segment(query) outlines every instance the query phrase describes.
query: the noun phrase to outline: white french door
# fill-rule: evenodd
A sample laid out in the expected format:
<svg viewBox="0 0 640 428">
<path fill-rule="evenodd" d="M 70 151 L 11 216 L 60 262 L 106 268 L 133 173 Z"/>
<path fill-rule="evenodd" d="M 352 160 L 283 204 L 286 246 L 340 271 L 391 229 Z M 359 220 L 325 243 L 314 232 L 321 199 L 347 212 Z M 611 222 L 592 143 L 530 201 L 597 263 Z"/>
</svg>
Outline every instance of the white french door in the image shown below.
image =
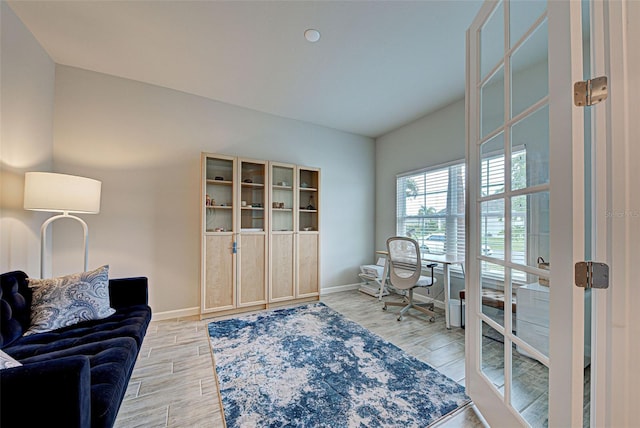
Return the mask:
<svg viewBox="0 0 640 428">
<path fill-rule="evenodd" d="M 574 264 L 586 258 L 585 219 L 590 211 L 585 202 L 592 191 L 585 181 L 585 145 L 584 110 L 573 106 L 573 82 L 583 80 L 581 2 L 509 1 L 486 1 L 467 33 L 467 134 L 468 202 L 466 215 L 468 236 L 466 282 L 468 293 L 466 384 L 468 393 L 491 426 L 583 426 L 584 368 L 586 364 L 584 332 L 585 291 L 574 286 Z M 480 249 L 487 245 L 493 249 L 491 256 Z"/>
</svg>

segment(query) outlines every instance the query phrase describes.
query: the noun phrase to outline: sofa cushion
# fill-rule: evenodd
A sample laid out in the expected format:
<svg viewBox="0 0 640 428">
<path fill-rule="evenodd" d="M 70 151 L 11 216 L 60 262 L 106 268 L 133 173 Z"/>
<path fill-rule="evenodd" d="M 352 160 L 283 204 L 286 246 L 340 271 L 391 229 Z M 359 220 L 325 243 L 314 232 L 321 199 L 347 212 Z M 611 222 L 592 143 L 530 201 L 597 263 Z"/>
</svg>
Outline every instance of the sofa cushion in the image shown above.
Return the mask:
<svg viewBox="0 0 640 428">
<path fill-rule="evenodd" d="M 76 324 L 83 321 L 103 319 L 111 315 L 116 311 L 109 306 L 108 273 L 109 267 L 105 265 L 93 271 L 78 273 L 51 279 L 29 279 L 28 284 L 33 292 L 31 306 L 31 324 L 24 336 L 46 332 Z"/>
<path fill-rule="evenodd" d="M 73 348 L 81 345 L 122 337 L 132 338 L 140 348 L 151 317 L 151 310 L 146 304 L 119 309 L 114 315 L 102 320 L 87 321 L 52 331 L 22 337 L 3 349 L 22 362 L 27 358 Z"/>
</svg>

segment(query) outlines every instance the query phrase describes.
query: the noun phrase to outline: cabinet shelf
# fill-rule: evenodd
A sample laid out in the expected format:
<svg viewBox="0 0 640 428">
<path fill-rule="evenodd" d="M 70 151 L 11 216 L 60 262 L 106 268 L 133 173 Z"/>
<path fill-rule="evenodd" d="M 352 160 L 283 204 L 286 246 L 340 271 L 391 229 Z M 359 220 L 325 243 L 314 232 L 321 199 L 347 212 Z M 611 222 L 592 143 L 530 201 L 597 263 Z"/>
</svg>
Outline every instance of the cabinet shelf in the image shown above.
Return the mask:
<svg viewBox="0 0 640 428">
<path fill-rule="evenodd" d="M 319 211 L 317 210 L 301 209 L 298 211 L 305 213 L 316 213 Z"/>
<path fill-rule="evenodd" d="M 260 183 L 250 183 L 242 182 L 241 185 L 242 187 L 251 188 L 264 188 L 264 184 Z"/>
<path fill-rule="evenodd" d="M 305 187 L 301 187 L 298 189 L 302 192 L 317 192 L 318 190 L 317 188 Z"/>
<path fill-rule="evenodd" d="M 224 180 L 206 179 L 207 184 L 214 184 L 230 186 L 234 183 L 232 181 Z"/>
<path fill-rule="evenodd" d="M 241 210 L 258 211 L 263 211 L 264 209 L 264 207 L 251 207 L 247 206 L 245 207 L 241 207 Z"/>
<path fill-rule="evenodd" d="M 290 191 L 294 189 L 292 188 L 294 187 L 290 186 L 274 185 L 271 187 L 275 190 L 286 190 Z"/>
<path fill-rule="evenodd" d="M 230 206 L 222 206 L 217 205 L 213 206 L 206 206 L 207 209 L 225 209 L 230 210 L 234 207 Z"/>
<path fill-rule="evenodd" d="M 290 208 L 273 208 L 271 209 L 275 212 L 292 212 L 292 209 Z"/>
</svg>

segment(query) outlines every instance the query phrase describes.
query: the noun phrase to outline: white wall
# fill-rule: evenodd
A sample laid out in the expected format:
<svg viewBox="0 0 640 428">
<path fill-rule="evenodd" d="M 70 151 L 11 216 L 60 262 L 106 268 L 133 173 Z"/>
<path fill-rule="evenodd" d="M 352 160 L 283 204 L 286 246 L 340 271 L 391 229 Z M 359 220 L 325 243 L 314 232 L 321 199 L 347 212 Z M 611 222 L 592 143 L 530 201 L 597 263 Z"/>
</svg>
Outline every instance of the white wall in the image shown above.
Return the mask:
<svg viewBox="0 0 640 428">
<path fill-rule="evenodd" d="M 150 302 L 155 312 L 187 309 L 199 306 L 200 232 L 200 155 L 202 151 L 322 167 L 322 288 L 357 283 L 357 267 L 372 258 L 374 223 L 374 143 L 371 139 L 293 120 L 278 117 L 139 82 L 59 65 L 56 69 L 54 137 L 54 164 L 56 171 L 87 176 L 103 181 L 101 213 L 83 216 L 90 227 L 89 267 L 111 264 L 111 276 L 145 275 L 150 278 Z M 79 224 L 54 224 L 54 275 L 76 271 L 82 266 Z"/>
<path fill-rule="evenodd" d="M 55 67 L 51 59 L 4 1 L 0 5 L 1 32 L 0 63 L 1 84 L 0 185 L 0 271 L 21 270 L 36 278 L 39 274 L 39 240 L 40 226 L 48 215 L 23 210 L 24 173 L 28 171 L 50 171 L 52 164 L 54 77 Z"/>
</svg>

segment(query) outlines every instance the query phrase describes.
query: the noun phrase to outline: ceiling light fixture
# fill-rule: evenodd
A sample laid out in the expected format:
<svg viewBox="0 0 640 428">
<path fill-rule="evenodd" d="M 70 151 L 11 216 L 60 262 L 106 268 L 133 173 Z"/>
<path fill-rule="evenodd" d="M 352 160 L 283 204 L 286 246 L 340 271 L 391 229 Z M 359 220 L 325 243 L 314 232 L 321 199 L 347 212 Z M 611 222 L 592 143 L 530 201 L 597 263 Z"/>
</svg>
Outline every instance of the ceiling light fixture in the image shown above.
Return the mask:
<svg viewBox="0 0 640 428">
<path fill-rule="evenodd" d="M 320 33 L 318 30 L 312 29 L 308 29 L 304 32 L 304 36 L 306 40 L 312 43 L 319 41 L 320 37 Z"/>
</svg>

